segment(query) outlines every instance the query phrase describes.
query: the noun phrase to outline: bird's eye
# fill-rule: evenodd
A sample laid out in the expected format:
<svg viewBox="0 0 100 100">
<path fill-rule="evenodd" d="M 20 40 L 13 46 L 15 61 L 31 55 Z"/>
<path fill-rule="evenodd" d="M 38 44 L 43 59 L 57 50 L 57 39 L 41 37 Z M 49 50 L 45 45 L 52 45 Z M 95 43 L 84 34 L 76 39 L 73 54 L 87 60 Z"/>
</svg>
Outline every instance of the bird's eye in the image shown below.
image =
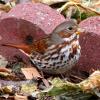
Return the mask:
<svg viewBox="0 0 100 100">
<path fill-rule="evenodd" d="M 72 30 L 73 28 L 72 27 L 68 27 L 68 30 Z"/>
</svg>

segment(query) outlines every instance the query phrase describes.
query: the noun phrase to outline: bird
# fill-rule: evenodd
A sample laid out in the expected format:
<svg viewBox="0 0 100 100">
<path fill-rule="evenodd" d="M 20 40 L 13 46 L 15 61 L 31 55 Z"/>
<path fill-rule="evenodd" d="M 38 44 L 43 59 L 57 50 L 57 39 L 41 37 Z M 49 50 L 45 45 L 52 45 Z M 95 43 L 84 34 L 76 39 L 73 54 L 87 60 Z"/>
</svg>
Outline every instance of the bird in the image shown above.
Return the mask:
<svg viewBox="0 0 100 100">
<path fill-rule="evenodd" d="M 52 33 L 41 39 L 37 40 L 33 42 L 32 46 L 25 45 L 9 44 L 3 44 L 3 46 L 7 46 L 16 48 L 18 49 L 29 57 L 30 60 L 39 70 L 49 74 L 62 74 L 68 71 L 73 67 L 75 66 L 75 65 L 78 61 L 80 57 L 81 53 L 81 48 L 79 42 L 79 37 L 80 33 L 78 24 L 73 20 L 71 19 L 72 20 L 62 22 L 62 23 L 57 26 L 52 32 Z"/>
</svg>

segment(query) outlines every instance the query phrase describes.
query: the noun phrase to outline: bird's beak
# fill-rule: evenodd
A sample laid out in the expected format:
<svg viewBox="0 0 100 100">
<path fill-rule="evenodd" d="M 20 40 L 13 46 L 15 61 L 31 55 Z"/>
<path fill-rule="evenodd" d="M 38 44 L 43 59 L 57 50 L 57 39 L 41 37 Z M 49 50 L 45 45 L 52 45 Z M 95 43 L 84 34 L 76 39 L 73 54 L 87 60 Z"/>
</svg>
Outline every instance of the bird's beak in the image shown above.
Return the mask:
<svg viewBox="0 0 100 100">
<path fill-rule="evenodd" d="M 81 28 L 77 28 L 77 30 L 76 34 L 79 35 L 80 35 L 81 32 L 82 34 L 85 30 Z"/>
<path fill-rule="evenodd" d="M 80 32 L 78 31 L 75 33 L 78 35 L 80 35 Z"/>
<path fill-rule="evenodd" d="M 32 50 L 32 49 L 29 45 L 23 44 L 18 45 L 16 44 L 2 44 L 2 46 L 12 47 L 18 49 L 22 52 L 27 54 L 27 55 L 31 54 Z"/>
</svg>

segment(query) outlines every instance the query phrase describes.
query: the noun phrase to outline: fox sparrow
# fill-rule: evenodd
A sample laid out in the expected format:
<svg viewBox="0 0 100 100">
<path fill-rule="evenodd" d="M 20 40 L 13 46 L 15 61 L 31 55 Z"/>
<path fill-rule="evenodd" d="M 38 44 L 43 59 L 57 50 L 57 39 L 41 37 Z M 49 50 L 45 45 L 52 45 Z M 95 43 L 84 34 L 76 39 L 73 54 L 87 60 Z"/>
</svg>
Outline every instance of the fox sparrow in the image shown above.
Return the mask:
<svg viewBox="0 0 100 100">
<path fill-rule="evenodd" d="M 71 20 L 62 23 L 56 27 L 52 33 L 46 37 L 36 41 L 32 44 L 32 50 L 31 54 L 28 54 L 28 48 L 24 46 L 22 46 L 11 44 L 5 44 L 5 46 L 8 46 L 17 48 L 24 52 L 25 54 L 29 56 L 30 60 L 36 65 L 38 69 L 43 71 L 44 72 L 52 74 L 61 74 L 72 68 L 76 63 L 79 59 L 80 55 L 80 51 L 81 49 L 79 43 L 79 36 L 78 25 L 74 22 L 76 21 Z"/>
</svg>

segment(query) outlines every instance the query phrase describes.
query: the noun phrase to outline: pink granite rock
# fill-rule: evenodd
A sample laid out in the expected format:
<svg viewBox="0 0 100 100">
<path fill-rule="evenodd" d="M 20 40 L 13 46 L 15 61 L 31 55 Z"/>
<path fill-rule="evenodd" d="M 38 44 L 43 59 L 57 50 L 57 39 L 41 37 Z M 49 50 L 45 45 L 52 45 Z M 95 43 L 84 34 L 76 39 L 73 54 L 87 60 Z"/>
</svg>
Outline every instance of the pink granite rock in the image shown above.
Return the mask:
<svg viewBox="0 0 100 100">
<path fill-rule="evenodd" d="M 29 44 L 31 45 L 36 39 L 40 39 L 42 36 L 46 36 L 46 35 L 43 30 L 42 30 L 37 26 L 25 20 L 14 18 L 7 18 L 0 21 L 0 45 L 9 43 L 16 44 L 26 44 L 30 45 Z M 27 58 L 24 54 L 23 54 L 17 49 L 9 47 L 1 46 L 0 47 L 0 55 L 2 55 L 2 56 L 7 58 L 10 62 L 10 60 L 13 60 L 13 56 L 15 59 L 15 56 L 18 56 L 22 58 L 25 58 L 26 60 L 26 61 L 29 59 L 26 59 Z"/>
<path fill-rule="evenodd" d="M 51 8 L 47 5 L 39 3 L 23 3 L 25 4 L 20 4 L 18 5 L 14 8 L 8 13 L 2 16 L 0 22 L 0 44 L 8 43 L 23 44 L 32 44 L 34 40 L 39 39 L 43 36 L 46 36 L 46 34 L 50 34 L 55 27 L 59 24 L 65 20 L 63 16 L 55 10 Z M 0 46 L 0 55 L 4 56 L 7 60 L 12 61 L 16 55 L 22 57 L 20 58 L 25 58 L 25 61 L 29 60 L 25 56 L 24 54 L 20 53 L 20 51 L 14 48 L 11 48 Z"/>
<path fill-rule="evenodd" d="M 38 3 L 32 3 L 31 2 L 27 3 L 19 4 L 11 10 L 10 11 L 6 16 L 3 16 L 3 18 L 9 18 L 14 17 L 18 19 L 23 19 L 30 22 L 35 24 L 39 26 L 40 28 L 44 30 L 44 32 L 48 34 L 52 32 L 54 28 L 66 19 L 58 12 L 47 5 L 46 4 Z"/>
<path fill-rule="evenodd" d="M 82 50 L 81 53 L 82 53 L 81 56 L 79 63 L 77 64 L 77 68 L 85 71 L 91 71 L 93 69 L 100 69 L 100 16 L 94 16 L 96 17 L 92 17 L 88 18 L 80 23 L 79 26 L 84 29 L 85 29 L 86 32 L 81 34 L 80 37 L 80 42 Z"/>
</svg>

